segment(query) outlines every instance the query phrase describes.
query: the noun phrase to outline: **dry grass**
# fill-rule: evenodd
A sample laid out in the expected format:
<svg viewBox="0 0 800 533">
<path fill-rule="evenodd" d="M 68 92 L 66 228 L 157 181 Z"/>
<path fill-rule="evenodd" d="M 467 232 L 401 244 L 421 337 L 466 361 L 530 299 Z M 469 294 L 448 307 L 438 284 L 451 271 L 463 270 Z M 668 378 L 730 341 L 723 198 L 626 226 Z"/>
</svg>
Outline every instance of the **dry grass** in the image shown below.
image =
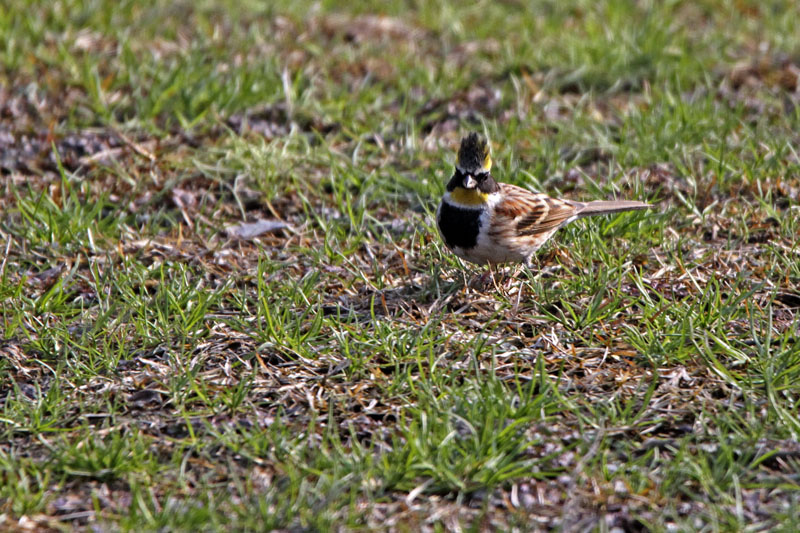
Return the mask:
<svg viewBox="0 0 800 533">
<path fill-rule="evenodd" d="M 667 7 L 612 1 L 543 4 L 534 10 L 484 3 L 472 8 L 386 5 L 383 12 L 200 4 L 95 6 L 72 2 L 32 7 L 9 16 L 28 25 L 4 25 L 0 99 L 0 246 L 5 250 L 0 268 L 0 529 L 65 529 L 548 530 L 763 530 L 797 524 L 800 354 L 800 290 L 797 56 L 800 44 L 786 29 L 798 13 L 789 3 L 775 12 L 744 2 L 674 3 Z M 538 269 L 507 269 L 498 292 L 469 283 L 479 271 L 460 263 L 441 245 L 430 217 L 448 176 L 458 138 L 472 128 L 490 134 L 499 179 L 579 199 L 622 197 L 658 201 L 658 213 L 621 215 L 569 226 L 539 255 Z M 491 22 L 503 22 L 503 35 L 489 30 Z"/>
</svg>

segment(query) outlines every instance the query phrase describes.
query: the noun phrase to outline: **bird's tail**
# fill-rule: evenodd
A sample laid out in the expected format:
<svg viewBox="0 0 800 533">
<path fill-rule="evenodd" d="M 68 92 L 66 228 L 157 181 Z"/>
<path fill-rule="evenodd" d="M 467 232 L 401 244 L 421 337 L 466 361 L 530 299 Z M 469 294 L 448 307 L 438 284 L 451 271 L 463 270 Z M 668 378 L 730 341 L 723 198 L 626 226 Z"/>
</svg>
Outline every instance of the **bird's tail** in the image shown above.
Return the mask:
<svg viewBox="0 0 800 533">
<path fill-rule="evenodd" d="M 588 216 L 609 214 L 633 210 L 642 210 L 655 207 L 650 204 L 637 201 L 627 201 L 621 200 L 619 201 L 594 201 L 586 203 L 584 207 L 578 211 L 577 216 L 580 218 Z"/>
</svg>

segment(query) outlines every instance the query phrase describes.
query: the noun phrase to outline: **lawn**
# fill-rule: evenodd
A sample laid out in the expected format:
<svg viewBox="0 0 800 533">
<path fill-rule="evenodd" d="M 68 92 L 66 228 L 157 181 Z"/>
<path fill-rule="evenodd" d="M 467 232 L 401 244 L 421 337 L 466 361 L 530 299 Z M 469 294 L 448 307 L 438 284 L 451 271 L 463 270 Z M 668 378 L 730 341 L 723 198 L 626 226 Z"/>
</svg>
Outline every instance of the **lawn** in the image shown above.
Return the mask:
<svg viewBox="0 0 800 533">
<path fill-rule="evenodd" d="M 11 0 L 0 11 L 0 530 L 173 531 L 221 530 L 564 531 L 797 531 L 800 527 L 800 34 L 800 4 L 792 0 L 595 0 L 516 2 L 133 0 Z M 433 218 L 462 136 L 474 130 L 490 137 L 496 179 L 576 200 L 633 199 L 654 202 L 656 210 L 582 220 L 565 228 L 538 254 L 535 268 L 501 268 L 497 288 L 474 283 L 485 269 L 462 263 L 440 242 Z"/>
</svg>

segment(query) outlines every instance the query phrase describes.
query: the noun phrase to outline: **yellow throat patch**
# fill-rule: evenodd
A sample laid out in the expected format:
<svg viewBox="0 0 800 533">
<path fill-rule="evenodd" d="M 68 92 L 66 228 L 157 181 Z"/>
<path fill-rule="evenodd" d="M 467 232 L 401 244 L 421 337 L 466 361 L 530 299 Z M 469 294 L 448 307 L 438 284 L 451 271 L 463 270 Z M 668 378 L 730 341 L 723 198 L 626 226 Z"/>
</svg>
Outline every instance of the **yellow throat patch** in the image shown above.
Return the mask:
<svg viewBox="0 0 800 533">
<path fill-rule="evenodd" d="M 476 189 L 468 189 L 461 187 L 456 187 L 450 194 L 451 200 L 455 203 L 463 205 L 476 206 L 484 204 L 488 201 L 489 195 L 488 193 L 483 193 Z"/>
</svg>

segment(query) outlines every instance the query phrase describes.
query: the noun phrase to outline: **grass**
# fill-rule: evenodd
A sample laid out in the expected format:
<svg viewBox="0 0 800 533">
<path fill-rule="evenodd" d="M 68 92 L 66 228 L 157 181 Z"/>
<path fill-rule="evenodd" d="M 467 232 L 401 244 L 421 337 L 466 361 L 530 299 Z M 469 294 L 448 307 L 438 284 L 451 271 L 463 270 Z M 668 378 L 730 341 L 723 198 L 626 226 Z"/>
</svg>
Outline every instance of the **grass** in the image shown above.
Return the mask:
<svg viewBox="0 0 800 533">
<path fill-rule="evenodd" d="M 513 530 L 794 531 L 800 524 L 800 347 L 800 177 L 798 154 L 800 49 L 796 3 L 708 0 L 503 3 L 311 2 L 122 2 L 64 0 L 10 5 L 0 19 L 0 248 L 0 528 L 52 530 Z M 463 264 L 442 246 L 432 220 L 461 136 L 472 129 L 489 135 L 498 179 L 575 199 L 631 198 L 657 202 L 658 210 L 582 221 L 561 230 L 531 270 L 509 269 L 499 292 L 469 285 L 480 269 Z M 235 237 L 236 226 L 261 219 L 282 221 L 287 227 L 251 238 Z"/>
</svg>

